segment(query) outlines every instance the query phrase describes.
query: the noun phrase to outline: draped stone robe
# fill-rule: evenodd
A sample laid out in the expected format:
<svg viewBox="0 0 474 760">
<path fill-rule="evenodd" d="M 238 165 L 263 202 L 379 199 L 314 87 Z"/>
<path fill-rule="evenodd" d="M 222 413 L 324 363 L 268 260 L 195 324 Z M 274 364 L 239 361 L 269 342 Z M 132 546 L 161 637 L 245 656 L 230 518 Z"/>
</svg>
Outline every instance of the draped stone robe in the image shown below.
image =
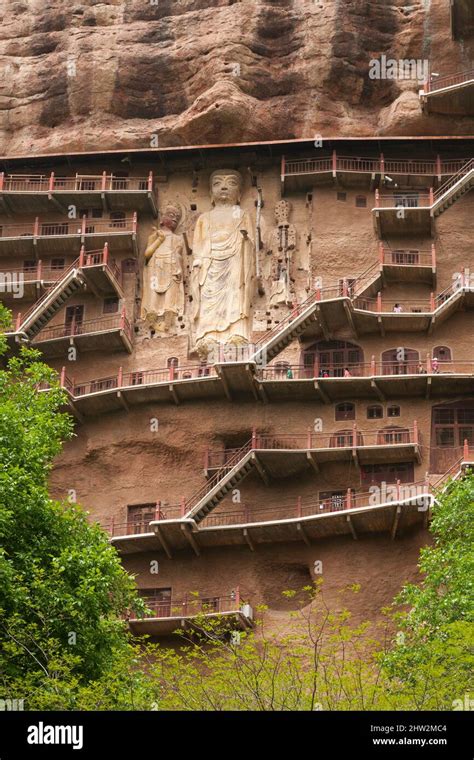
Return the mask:
<svg viewBox="0 0 474 760">
<path fill-rule="evenodd" d="M 193 260 L 201 264 L 193 269 L 193 300 L 194 338 L 196 343 L 202 339 L 225 341 L 232 337 L 237 336 L 247 341 L 250 337 L 250 312 L 253 294 L 255 246 L 252 225 L 249 215 L 237 206 L 229 207 L 228 218 L 220 206 L 218 216 L 215 209 L 201 215 L 197 222 L 193 239 Z M 240 230 L 244 230 L 249 234 L 246 240 Z"/>
<path fill-rule="evenodd" d="M 184 310 L 183 259 L 183 243 L 181 237 L 163 227 L 149 245 L 153 251 L 152 255 L 144 269 L 144 293 L 142 303 L 142 316 L 162 316 L 167 312 L 182 315 Z"/>
</svg>

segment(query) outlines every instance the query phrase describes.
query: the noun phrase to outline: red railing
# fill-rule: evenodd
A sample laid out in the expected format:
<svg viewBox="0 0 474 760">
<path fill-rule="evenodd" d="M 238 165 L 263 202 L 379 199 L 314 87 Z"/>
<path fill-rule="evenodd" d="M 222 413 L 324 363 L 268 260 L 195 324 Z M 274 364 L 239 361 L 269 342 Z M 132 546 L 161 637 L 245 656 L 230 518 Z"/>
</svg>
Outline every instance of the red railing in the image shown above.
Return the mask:
<svg viewBox="0 0 474 760">
<path fill-rule="evenodd" d="M 203 524 L 205 528 L 233 525 L 243 525 L 252 523 L 290 520 L 372 506 L 376 507 L 388 503 L 397 503 L 410 500 L 421 499 L 430 494 L 431 490 L 428 481 L 420 481 L 412 483 L 402 483 L 399 479 L 393 483 L 386 483 L 383 487 L 380 483 L 374 484 L 379 488 L 379 492 L 357 492 L 352 489 L 347 489 L 344 494 L 337 495 L 321 500 L 298 497 L 294 499 L 280 501 L 278 506 L 270 507 L 244 508 L 237 510 L 231 510 L 226 506 L 225 510 L 207 515 Z"/>
<path fill-rule="evenodd" d="M 257 371 L 257 378 L 262 381 L 278 380 L 277 381 L 332 378 L 369 377 L 392 375 L 455 374 L 474 375 L 474 361 L 470 360 L 462 361 L 434 361 L 430 356 L 425 361 L 416 359 L 397 362 L 377 361 L 373 356 L 370 363 L 341 364 L 327 363 L 320 363 L 317 359 L 312 367 L 300 365 L 268 366 Z"/>
<path fill-rule="evenodd" d="M 220 466 L 220 470 L 216 473 L 196 492 L 185 502 L 185 511 L 188 512 L 194 508 L 205 496 L 218 486 L 220 481 L 243 460 L 246 455 L 254 448 L 255 439 L 253 435 L 251 440 L 239 449 L 233 451 L 226 461 Z M 205 461 L 205 466 L 209 467 L 208 460 Z"/>
<path fill-rule="evenodd" d="M 83 245 L 81 248 L 80 256 L 72 262 L 70 266 L 65 269 L 61 270 L 52 287 L 48 288 L 45 292 L 23 315 L 19 313 L 16 318 L 16 329 L 20 330 L 22 324 L 50 298 L 54 291 L 60 292 L 61 282 L 67 279 L 68 275 L 75 269 L 82 269 L 92 268 L 98 266 L 104 266 L 109 270 L 112 277 L 116 280 L 118 285 L 121 281 L 121 272 L 113 261 L 109 261 L 108 248 L 107 242 L 102 250 L 86 253 Z M 36 272 L 41 272 L 40 261 Z"/>
<path fill-rule="evenodd" d="M 417 423 L 411 428 L 400 428 L 392 426 L 383 429 L 359 430 L 356 425 L 351 426 L 341 421 L 341 430 L 328 433 L 317 433 L 308 428 L 307 434 L 298 434 L 274 436 L 254 432 L 251 440 L 241 449 L 225 449 L 205 452 L 205 470 L 218 469 L 211 480 L 216 480 L 212 487 L 207 488 L 211 481 L 202 488 L 202 497 L 210 490 L 252 450 L 264 450 L 268 451 L 285 450 L 299 450 L 304 451 L 312 449 L 355 448 L 373 446 L 419 444 L 420 436 Z"/>
<path fill-rule="evenodd" d="M 470 81 L 474 81 L 474 68 L 466 71 L 451 75 L 440 77 L 432 77 L 425 85 L 425 93 L 433 92 Z"/>
<path fill-rule="evenodd" d="M 429 193 L 423 192 L 405 191 L 386 193 L 388 192 L 381 193 L 378 189 L 375 192 L 375 208 L 404 208 L 409 209 L 424 208 L 428 208 L 433 205 L 434 195 L 432 189 Z"/>
<path fill-rule="evenodd" d="M 84 335 L 101 332 L 106 332 L 118 330 L 123 330 L 129 339 L 132 340 L 132 334 L 130 322 L 123 313 L 109 317 L 73 323 L 70 325 L 53 325 L 45 327 L 41 331 L 34 339 L 34 344 L 70 336 Z"/>
<path fill-rule="evenodd" d="M 146 370 L 138 370 L 131 372 L 125 372 L 120 368 L 116 375 L 108 376 L 80 382 L 74 385 L 74 390 L 76 397 L 111 389 L 152 385 L 163 383 L 186 381 L 192 379 L 217 376 L 217 370 L 212 366 L 193 365 L 180 367 L 170 367 Z"/>
<path fill-rule="evenodd" d="M 444 195 L 455 185 L 462 180 L 465 175 L 474 170 L 474 158 L 465 163 L 457 173 L 445 182 L 435 191 L 434 196 L 434 201 L 438 200 Z"/>
<path fill-rule="evenodd" d="M 387 266 L 422 267 L 436 267 L 436 262 L 435 249 L 434 244 L 430 250 L 394 250 L 386 248 L 382 245 L 379 250 L 379 259 L 381 264 Z"/>
<path fill-rule="evenodd" d="M 83 175 L 77 174 L 71 177 L 56 176 L 54 172 L 49 175 L 30 175 L 12 174 L 6 175 L 0 172 L 0 192 L 27 193 L 76 192 L 113 192 L 128 191 L 148 192 L 153 189 L 153 175 L 151 171 L 147 177 L 122 177 L 104 172 L 100 175 Z"/>
<path fill-rule="evenodd" d="M 339 171 L 368 173 L 436 176 L 452 174 L 460 170 L 467 159 L 462 158 L 443 160 L 439 157 L 430 160 L 416 159 L 403 159 L 385 158 L 383 154 L 378 157 L 360 157 L 340 156 L 334 151 L 332 156 L 317 158 L 285 159 L 283 163 L 284 171 L 283 177 Z"/>
<path fill-rule="evenodd" d="M 135 233 L 137 228 L 137 214 L 135 212 L 130 218 L 105 219 L 90 219 L 85 215 L 80 219 L 61 221 L 53 221 L 42 222 L 38 216 L 33 222 L 20 224 L 0 225 L 0 238 L 32 237 L 49 237 L 84 236 L 98 234 L 118 234 Z"/>
<path fill-rule="evenodd" d="M 424 299 L 416 300 L 388 300 L 382 297 L 381 292 L 375 297 L 357 297 L 353 299 L 353 305 L 355 309 L 372 312 L 381 313 L 406 313 L 410 314 L 419 313 L 430 313 L 433 309 L 433 300 Z"/>
<path fill-rule="evenodd" d="M 143 598 L 147 606 L 151 611 L 152 615 L 148 617 L 163 618 L 177 618 L 188 617 L 198 615 L 210 615 L 218 613 L 238 612 L 244 602 L 240 597 L 240 593 L 238 589 L 225 596 L 218 596 L 210 594 L 196 596 L 190 595 L 182 599 L 176 599 L 172 598 L 168 599 L 157 598 L 143 595 Z M 131 620 L 146 620 L 146 617 L 140 618 L 132 617 Z"/>
</svg>

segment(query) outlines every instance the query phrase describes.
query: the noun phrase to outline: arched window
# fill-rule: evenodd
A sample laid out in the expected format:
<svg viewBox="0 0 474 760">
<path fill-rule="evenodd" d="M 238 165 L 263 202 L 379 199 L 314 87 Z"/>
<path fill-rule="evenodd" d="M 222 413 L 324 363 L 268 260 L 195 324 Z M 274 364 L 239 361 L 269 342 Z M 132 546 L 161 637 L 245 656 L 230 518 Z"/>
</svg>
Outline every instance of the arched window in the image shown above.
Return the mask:
<svg viewBox="0 0 474 760">
<path fill-rule="evenodd" d="M 348 369 L 352 376 L 359 376 L 362 374 L 364 357 L 362 349 L 358 345 L 345 341 L 333 340 L 331 341 L 320 341 L 304 349 L 302 357 L 303 361 L 304 373 L 305 377 L 343 377 L 345 369 Z"/>
<path fill-rule="evenodd" d="M 392 426 L 378 431 L 377 440 L 377 445 L 390 445 L 406 443 L 410 442 L 409 430 L 405 428 Z"/>
<path fill-rule="evenodd" d="M 382 371 L 384 375 L 394 375 L 417 374 L 419 369 L 419 353 L 417 350 L 403 347 L 397 347 L 383 352 L 381 357 L 382 359 Z"/>
<path fill-rule="evenodd" d="M 345 402 L 335 405 L 335 421 L 348 420 L 355 420 L 355 405 L 350 402 Z"/>
<path fill-rule="evenodd" d="M 353 447 L 353 429 L 345 429 L 336 432 L 331 436 L 330 441 L 330 448 L 338 448 Z M 361 433 L 357 431 L 356 440 L 356 445 L 359 446 L 363 445 L 363 439 Z"/>
<path fill-rule="evenodd" d="M 372 405 L 367 407 L 367 418 L 370 419 L 378 419 L 383 418 L 383 407 L 380 405 Z"/>
<path fill-rule="evenodd" d="M 445 346 L 437 346 L 433 348 L 432 357 L 440 362 L 448 362 L 452 361 L 452 356 L 450 347 Z"/>
</svg>

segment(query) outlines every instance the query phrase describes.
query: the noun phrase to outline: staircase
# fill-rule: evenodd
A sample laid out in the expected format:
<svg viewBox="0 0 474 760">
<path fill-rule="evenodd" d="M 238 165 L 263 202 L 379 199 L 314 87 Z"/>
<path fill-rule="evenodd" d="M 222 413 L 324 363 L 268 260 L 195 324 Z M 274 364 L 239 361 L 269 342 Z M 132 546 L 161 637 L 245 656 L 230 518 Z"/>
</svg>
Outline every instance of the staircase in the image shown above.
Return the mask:
<svg viewBox="0 0 474 760">
<path fill-rule="evenodd" d="M 222 500 L 227 494 L 232 489 L 245 478 L 254 467 L 255 462 L 253 448 L 253 443 L 252 439 L 235 453 L 227 463 L 217 471 L 210 480 L 185 503 L 185 518 L 191 518 L 197 523 L 201 522 Z"/>
<path fill-rule="evenodd" d="M 79 259 L 77 259 L 66 271 L 62 278 L 49 289 L 45 293 L 23 316 L 19 315 L 16 327 L 16 332 L 21 333 L 31 340 L 39 333 L 64 305 L 67 300 L 76 292 L 84 286 L 85 282 L 84 277 L 79 268 Z"/>
<path fill-rule="evenodd" d="M 438 216 L 469 191 L 474 185 L 474 159 L 471 159 L 463 166 L 461 170 L 443 184 L 434 194 L 434 201 L 431 207 L 432 215 Z"/>
</svg>

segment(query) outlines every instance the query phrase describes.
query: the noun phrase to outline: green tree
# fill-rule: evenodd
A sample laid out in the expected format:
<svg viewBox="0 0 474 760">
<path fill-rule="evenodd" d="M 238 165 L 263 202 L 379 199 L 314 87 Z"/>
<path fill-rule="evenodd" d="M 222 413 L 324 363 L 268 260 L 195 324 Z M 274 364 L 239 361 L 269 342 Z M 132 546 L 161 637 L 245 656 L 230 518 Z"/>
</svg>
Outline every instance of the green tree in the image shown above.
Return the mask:
<svg viewBox="0 0 474 760">
<path fill-rule="evenodd" d="M 133 579 L 123 570 L 117 553 L 109 544 L 107 534 L 98 526 L 88 522 L 86 513 L 74 503 L 60 503 L 49 498 L 47 482 L 53 459 L 61 450 L 62 442 L 74 435 L 71 417 L 60 411 L 66 400 L 55 372 L 39 360 L 39 352 L 24 347 L 8 360 L 6 341 L 3 334 L 0 338 L 0 353 L 4 363 L 0 375 L 0 683 L 3 692 L 23 683 L 29 691 L 37 684 L 53 689 L 65 674 L 81 683 L 100 677 L 114 664 L 115 659 L 130 646 L 123 612 L 128 608 L 142 606 L 137 598 Z M 4 331 L 9 325 L 9 313 L 0 305 L 0 326 Z M 27 697 L 23 688 L 20 696 Z"/>
<path fill-rule="evenodd" d="M 427 703 L 435 709 L 447 709 L 472 688 L 474 629 L 473 625 L 474 609 L 473 581 L 474 573 L 474 475 L 470 471 L 462 479 L 451 482 L 439 496 L 434 506 L 431 527 L 434 544 L 421 550 L 419 567 L 424 576 L 420 584 L 406 584 L 395 601 L 401 607 L 395 616 L 398 629 L 393 648 L 386 657 L 386 664 L 394 685 L 394 693 L 403 691 L 411 696 L 417 709 L 426 709 Z"/>
</svg>

